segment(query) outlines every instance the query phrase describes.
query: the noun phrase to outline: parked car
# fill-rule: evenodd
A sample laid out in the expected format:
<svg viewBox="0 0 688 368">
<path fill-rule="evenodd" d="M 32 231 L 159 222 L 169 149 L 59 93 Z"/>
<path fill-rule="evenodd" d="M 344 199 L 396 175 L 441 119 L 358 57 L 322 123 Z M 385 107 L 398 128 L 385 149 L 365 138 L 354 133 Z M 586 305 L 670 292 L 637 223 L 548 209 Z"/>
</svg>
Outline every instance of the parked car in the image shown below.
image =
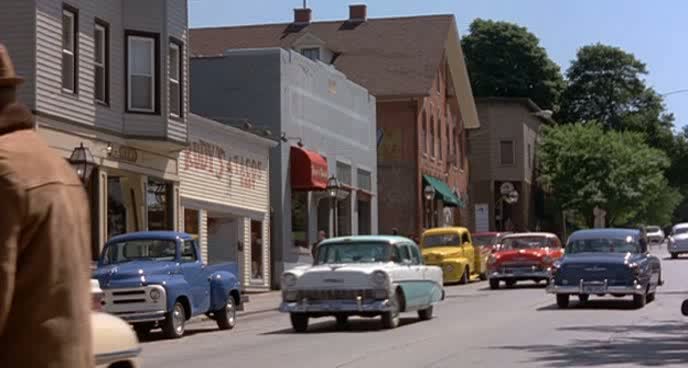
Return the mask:
<svg viewBox="0 0 688 368">
<path fill-rule="evenodd" d="M 236 312 L 242 305 L 237 265 L 233 262 L 210 265 L 203 263 L 198 244 L 189 234 L 169 231 L 152 231 L 125 234 L 112 238 L 103 249 L 94 278 L 98 279 L 105 294 L 105 311 L 132 323 L 138 334 L 147 334 L 152 328 L 160 327 L 167 338 L 178 338 L 184 335 L 186 321 L 195 316 L 205 314 L 216 321 L 219 329 L 232 329 L 236 323 Z"/>
<path fill-rule="evenodd" d="M 103 296 L 103 292 L 99 285 L 98 279 L 91 279 L 92 306 L 93 310 L 91 317 L 93 345 L 93 351 L 95 355 L 96 368 L 113 368 L 117 367 L 140 368 L 142 363 L 140 356 L 141 349 L 136 335 L 129 324 L 122 320 L 114 316 L 102 312 L 104 303 Z"/>
<path fill-rule="evenodd" d="M 375 317 L 381 316 L 383 328 L 394 328 L 398 326 L 400 313 L 416 311 L 421 320 L 432 319 L 434 305 L 444 298 L 441 268 L 425 265 L 418 247 L 411 239 L 395 236 L 356 236 L 328 239 L 319 244 L 314 265 L 300 266 L 283 273 L 281 279 L 283 301 L 279 311 L 290 314 L 291 323 L 295 331 L 303 333 L 307 330 L 310 318 L 334 316 L 339 327 L 345 325 L 350 316 Z"/>
<path fill-rule="evenodd" d="M 676 259 L 680 255 L 684 253 L 688 253 L 688 223 L 680 223 L 673 226 L 670 234 L 668 240 L 667 249 L 671 256 L 671 258 Z"/>
<path fill-rule="evenodd" d="M 487 253 L 491 253 L 496 252 L 499 248 L 501 241 L 504 236 L 512 234 L 512 232 L 479 232 L 477 233 L 472 233 L 473 246 L 483 248 L 482 250 L 484 254 L 487 250 Z"/>
<path fill-rule="evenodd" d="M 470 232 L 467 228 L 461 227 L 445 227 L 426 230 L 422 235 L 421 240 L 421 246 L 424 259 L 428 265 L 434 265 L 440 267 L 443 271 L 443 280 L 445 284 L 457 283 L 462 284 L 466 284 L 471 280 L 486 279 L 486 258 L 481 256 L 480 249 L 476 249 L 473 245 Z"/>
<path fill-rule="evenodd" d="M 549 270 L 553 263 L 560 259 L 563 254 L 562 245 L 557 235 L 551 233 L 536 232 L 532 233 L 519 233 L 507 235 L 502 238 L 499 250 L 490 255 L 487 263 L 490 289 L 498 289 L 502 281 L 506 283 L 506 287 L 513 287 L 517 282 L 530 280 L 538 283 L 549 280 Z"/>
<path fill-rule="evenodd" d="M 647 226 L 646 229 L 646 235 L 650 244 L 661 244 L 664 242 L 665 238 L 665 234 L 663 230 L 658 226 Z"/>
<path fill-rule="evenodd" d="M 569 305 L 570 296 L 577 295 L 581 303 L 586 303 L 591 295 L 604 296 L 608 294 L 618 297 L 632 295 L 635 306 L 640 308 L 654 299 L 657 287 L 662 285 L 661 264 L 659 258 L 649 253 L 647 241 L 638 229 L 589 229 L 574 232 L 569 238 L 563 258 L 552 266 L 552 277 L 547 291 L 556 295 L 558 307 L 565 308 Z"/>
</svg>

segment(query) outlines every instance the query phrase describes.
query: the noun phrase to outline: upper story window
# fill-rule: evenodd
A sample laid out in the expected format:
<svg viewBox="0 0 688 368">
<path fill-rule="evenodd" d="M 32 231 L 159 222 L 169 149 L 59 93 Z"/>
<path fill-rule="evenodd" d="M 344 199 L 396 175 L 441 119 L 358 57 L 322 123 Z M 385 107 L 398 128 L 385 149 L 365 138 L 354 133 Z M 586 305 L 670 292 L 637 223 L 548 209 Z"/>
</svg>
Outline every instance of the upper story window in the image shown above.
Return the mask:
<svg viewBox="0 0 688 368">
<path fill-rule="evenodd" d="M 421 149 L 424 154 L 427 154 L 427 121 L 425 112 L 423 112 L 422 115 L 421 137 Z"/>
<path fill-rule="evenodd" d="M 66 92 L 77 94 L 77 83 L 78 73 L 77 68 L 78 46 L 78 11 L 74 8 L 65 5 L 63 9 L 62 24 L 62 89 Z"/>
<path fill-rule="evenodd" d="M 109 38 L 109 27 L 107 23 L 97 20 L 96 21 L 94 31 L 94 63 L 95 85 L 95 100 L 103 104 L 109 104 L 109 49 L 110 45 Z"/>
<path fill-rule="evenodd" d="M 500 143 L 500 163 L 503 165 L 514 165 L 514 144 L 512 140 L 501 140 Z"/>
<path fill-rule="evenodd" d="M 127 112 L 150 113 L 158 113 L 158 100 L 157 75 L 159 75 L 159 57 L 158 36 L 154 34 L 150 34 L 139 32 L 127 32 Z"/>
<path fill-rule="evenodd" d="M 316 61 L 316 60 L 320 60 L 320 49 L 319 47 L 316 47 L 312 48 L 305 48 L 301 49 L 301 54 L 310 59 Z"/>
<path fill-rule="evenodd" d="M 182 82 L 183 60 L 183 47 L 180 41 L 172 40 L 169 45 L 169 93 L 170 115 L 174 117 L 181 117 L 183 114 L 183 97 Z"/>
<path fill-rule="evenodd" d="M 436 157 L 436 152 L 435 133 L 435 121 L 434 117 L 431 116 L 430 121 L 430 134 L 429 132 L 430 138 L 430 149 L 432 157 Z"/>
</svg>

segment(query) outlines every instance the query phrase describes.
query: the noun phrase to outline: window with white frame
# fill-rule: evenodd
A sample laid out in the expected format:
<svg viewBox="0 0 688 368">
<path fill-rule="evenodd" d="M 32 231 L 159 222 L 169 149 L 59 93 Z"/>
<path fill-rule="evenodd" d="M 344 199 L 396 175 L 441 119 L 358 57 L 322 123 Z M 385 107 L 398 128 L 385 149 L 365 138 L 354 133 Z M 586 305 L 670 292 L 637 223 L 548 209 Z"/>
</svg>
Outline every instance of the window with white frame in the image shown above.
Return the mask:
<svg viewBox="0 0 688 368">
<path fill-rule="evenodd" d="M 315 47 L 313 48 L 305 48 L 301 49 L 301 54 L 310 59 L 315 61 L 320 59 L 320 49 L 319 47 Z"/>
<path fill-rule="evenodd" d="M 100 103 L 107 104 L 109 103 L 109 62 L 108 58 L 109 54 L 109 26 L 103 22 L 96 21 L 94 32 L 94 53 L 95 93 L 95 100 Z"/>
<path fill-rule="evenodd" d="M 77 89 L 77 39 L 77 13 L 75 9 L 64 7 L 62 17 L 62 89 L 67 92 L 76 93 Z"/>
<path fill-rule="evenodd" d="M 179 43 L 172 41 L 169 45 L 169 93 L 170 115 L 174 117 L 182 117 L 182 89 L 181 85 L 182 67 L 182 48 Z"/>
<path fill-rule="evenodd" d="M 127 40 L 128 59 L 127 62 L 127 106 L 129 111 L 134 112 L 139 112 L 152 113 L 156 112 L 156 90 L 155 86 L 156 80 L 156 39 L 150 36 L 128 35 Z"/>
</svg>

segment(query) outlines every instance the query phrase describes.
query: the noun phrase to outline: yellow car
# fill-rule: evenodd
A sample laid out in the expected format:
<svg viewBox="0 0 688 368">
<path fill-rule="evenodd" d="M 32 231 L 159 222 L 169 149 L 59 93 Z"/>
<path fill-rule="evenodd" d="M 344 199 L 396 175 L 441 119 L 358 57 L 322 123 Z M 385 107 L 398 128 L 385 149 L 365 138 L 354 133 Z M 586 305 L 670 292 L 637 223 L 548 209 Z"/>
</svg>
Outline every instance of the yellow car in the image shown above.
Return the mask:
<svg viewBox="0 0 688 368">
<path fill-rule="evenodd" d="M 442 268 L 443 272 L 443 279 L 445 284 L 457 283 L 461 284 L 465 284 L 472 280 L 484 280 L 487 278 L 485 257 L 473 246 L 470 232 L 467 228 L 461 227 L 444 227 L 426 230 L 422 235 L 420 242 L 424 259 L 426 264 L 438 266 Z"/>
</svg>

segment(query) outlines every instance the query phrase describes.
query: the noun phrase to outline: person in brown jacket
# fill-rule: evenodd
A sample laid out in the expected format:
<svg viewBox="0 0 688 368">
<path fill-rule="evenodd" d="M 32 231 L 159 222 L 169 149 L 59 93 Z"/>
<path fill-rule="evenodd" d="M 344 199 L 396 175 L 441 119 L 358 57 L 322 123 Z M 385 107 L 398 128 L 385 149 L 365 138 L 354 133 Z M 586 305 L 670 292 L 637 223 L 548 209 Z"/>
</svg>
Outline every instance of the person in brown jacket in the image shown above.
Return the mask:
<svg viewBox="0 0 688 368">
<path fill-rule="evenodd" d="M 83 368 L 89 368 L 95 365 L 92 349 L 91 331 L 90 260 L 90 222 L 87 201 L 83 185 L 70 165 L 47 145 L 33 129 L 33 116 L 29 109 L 16 101 L 16 88 L 23 80 L 16 76 L 6 48 L 0 43 L 0 367 Z"/>
</svg>

